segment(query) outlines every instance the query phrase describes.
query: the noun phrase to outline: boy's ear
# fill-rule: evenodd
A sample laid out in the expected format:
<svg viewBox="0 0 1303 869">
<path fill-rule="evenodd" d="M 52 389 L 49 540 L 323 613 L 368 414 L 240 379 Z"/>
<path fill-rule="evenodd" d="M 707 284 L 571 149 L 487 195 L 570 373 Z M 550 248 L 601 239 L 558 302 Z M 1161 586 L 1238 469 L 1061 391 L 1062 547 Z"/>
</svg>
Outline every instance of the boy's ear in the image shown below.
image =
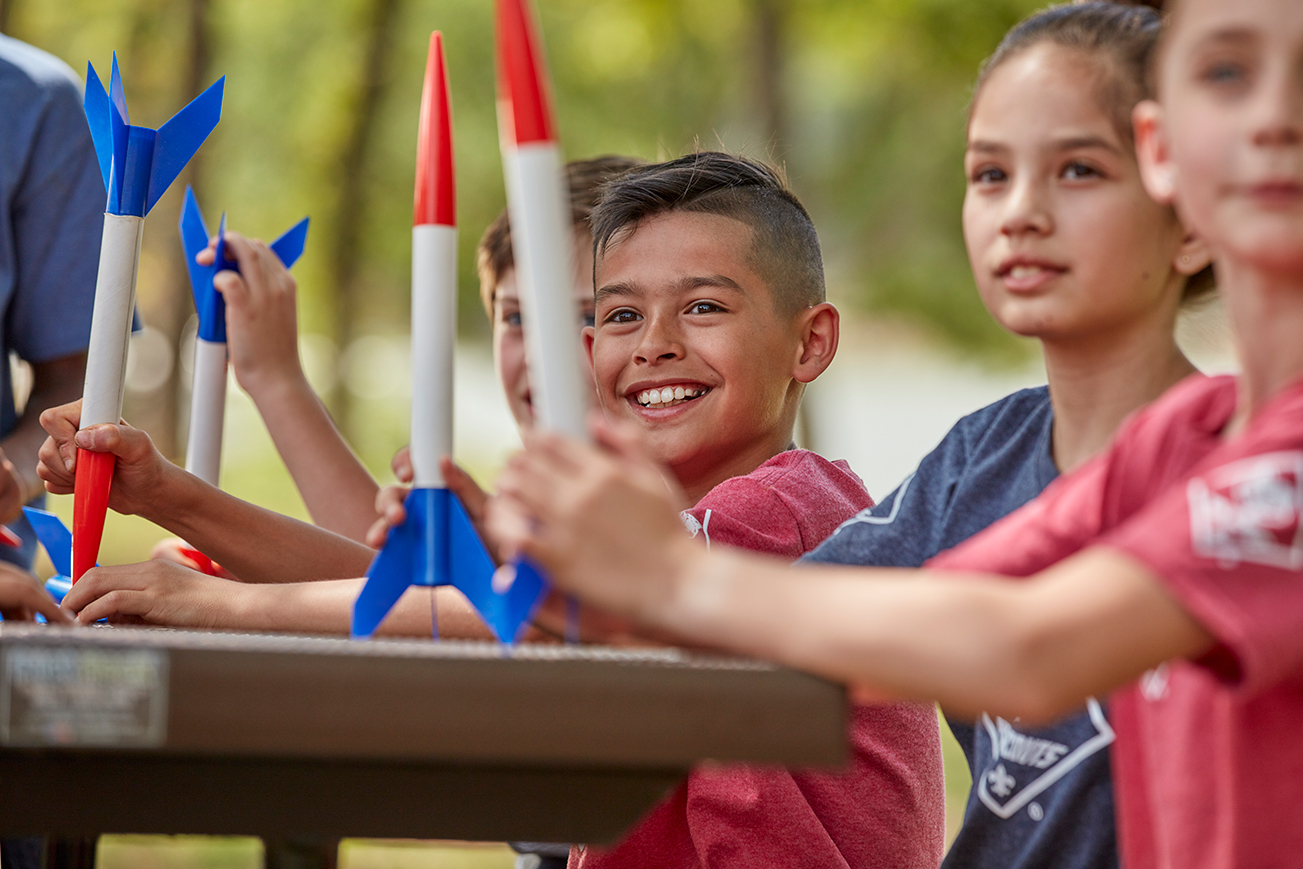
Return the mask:
<svg viewBox="0 0 1303 869">
<path fill-rule="evenodd" d="M 839 341 L 840 314 L 832 303 L 824 302 L 804 310 L 798 315 L 800 343 L 798 347 L 793 376 L 799 383 L 810 383 L 822 374 L 833 361 Z"/>
<path fill-rule="evenodd" d="M 595 379 L 595 374 L 593 362 L 593 348 L 595 337 L 595 326 L 585 326 L 582 330 L 581 335 L 589 374 L 591 378 Z"/>
<path fill-rule="evenodd" d="M 1132 114 L 1138 161 L 1142 182 L 1149 195 L 1160 204 L 1173 205 L 1176 197 L 1177 183 L 1177 168 L 1170 158 L 1170 150 L 1161 106 L 1155 100 L 1144 100 L 1136 105 Z"/>
</svg>

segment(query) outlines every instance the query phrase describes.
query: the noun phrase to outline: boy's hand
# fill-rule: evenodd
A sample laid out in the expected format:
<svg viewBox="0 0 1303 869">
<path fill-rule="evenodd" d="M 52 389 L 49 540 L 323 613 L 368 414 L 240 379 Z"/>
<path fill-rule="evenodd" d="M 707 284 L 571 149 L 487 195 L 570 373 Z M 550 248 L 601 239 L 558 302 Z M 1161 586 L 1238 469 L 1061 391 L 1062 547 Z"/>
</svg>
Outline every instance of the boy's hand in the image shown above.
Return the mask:
<svg viewBox="0 0 1303 869">
<path fill-rule="evenodd" d="M 7 563 L 0 563 L 0 613 L 6 621 L 32 621 L 37 613 L 43 614 L 50 624 L 71 624 L 72 620 L 64 613 L 50 596 L 38 579 L 29 573 Z"/>
<path fill-rule="evenodd" d="M 299 356 L 296 307 L 296 283 L 275 253 L 261 241 L 250 239 L 229 230 L 225 235 L 227 252 L 238 262 L 240 271 L 223 270 L 214 277 L 214 287 L 222 294 L 227 306 L 227 340 L 231 363 L 238 383 L 252 395 L 270 387 L 304 378 Z M 202 265 L 210 265 L 215 255 L 216 238 L 195 260 Z"/>
<path fill-rule="evenodd" d="M 37 474 L 45 483 L 46 490 L 53 494 L 68 494 L 74 491 L 77 448 L 113 453 L 117 458 L 110 495 L 109 506 L 118 513 L 131 515 L 142 512 L 158 495 L 168 470 L 176 468 L 157 451 L 147 433 L 133 428 L 124 422 L 117 425 L 101 424 L 78 430 L 82 404 L 80 400 L 44 411 L 39 420 L 49 436 L 40 449 Z"/>
<path fill-rule="evenodd" d="M 411 484 L 415 478 L 414 469 L 411 459 L 410 446 L 404 446 L 397 451 L 391 461 L 391 469 L 398 481 L 404 484 Z"/>
<path fill-rule="evenodd" d="M 116 624 L 143 624 L 209 628 L 221 627 L 231 620 L 221 614 L 229 609 L 232 599 L 244 586 L 240 584 L 187 569 L 171 561 L 156 560 L 139 564 L 99 567 L 89 570 L 64 597 L 63 609 L 74 614 L 79 624 L 92 624 L 103 617 Z"/>
<path fill-rule="evenodd" d="M 542 564 L 558 587 L 579 594 L 589 602 L 615 614 L 635 617 L 657 606 L 677 589 L 688 560 L 701 554 L 676 515 L 685 497 L 666 482 L 663 471 L 648 455 L 633 427 L 618 427 L 594 414 L 589 424 L 599 446 L 591 446 L 553 433 L 528 434 L 525 451 L 513 456 L 499 481 L 499 494 L 490 505 L 489 530 L 502 543 L 504 556 L 523 554 Z"/>
<path fill-rule="evenodd" d="M 480 488 L 473 478 L 445 455 L 440 460 L 440 468 L 447 488 L 459 498 L 474 526 L 491 554 L 495 553 L 496 547 L 486 535 L 486 518 L 490 496 Z M 368 531 L 365 542 L 373 548 L 379 549 L 383 546 L 391 529 L 402 524 L 406 518 L 404 501 L 411 490 L 409 486 L 392 485 L 384 487 L 378 492 L 375 506 L 378 518 Z M 409 449 L 405 446 L 395 457 L 392 464 L 393 470 L 400 480 L 410 483 L 413 478 Z"/>
</svg>

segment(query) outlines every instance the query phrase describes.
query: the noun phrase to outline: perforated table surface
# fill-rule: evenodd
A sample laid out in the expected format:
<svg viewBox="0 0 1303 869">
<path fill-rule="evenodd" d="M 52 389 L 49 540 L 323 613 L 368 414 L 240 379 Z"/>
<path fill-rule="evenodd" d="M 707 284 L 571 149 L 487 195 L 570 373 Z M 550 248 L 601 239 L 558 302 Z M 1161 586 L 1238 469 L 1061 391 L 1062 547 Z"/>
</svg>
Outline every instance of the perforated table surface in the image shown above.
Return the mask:
<svg viewBox="0 0 1303 869">
<path fill-rule="evenodd" d="M 702 759 L 835 768 L 845 760 L 845 695 L 839 685 L 753 661 L 684 652 L 448 641 L 372 640 L 103 627 L 72 629 L 5 623 L 0 626 L 0 834 L 107 832 L 357 836 L 599 842 L 612 840 Z"/>
</svg>

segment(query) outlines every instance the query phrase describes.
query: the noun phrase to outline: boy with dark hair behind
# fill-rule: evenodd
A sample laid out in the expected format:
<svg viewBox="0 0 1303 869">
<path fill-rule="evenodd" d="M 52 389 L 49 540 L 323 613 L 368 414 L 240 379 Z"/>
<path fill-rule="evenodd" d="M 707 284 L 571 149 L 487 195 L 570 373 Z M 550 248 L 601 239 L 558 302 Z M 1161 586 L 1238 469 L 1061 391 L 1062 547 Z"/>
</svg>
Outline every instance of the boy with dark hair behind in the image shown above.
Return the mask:
<svg viewBox="0 0 1303 869">
<path fill-rule="evenodd" d="M 870 498 L 848 466 L 793 447 L 792 436 L 803 387 L 824 371 L 836 352 L 837 311 L 826 302 L 819 239 L 809 215 L 771 168 L 740 157 L 708 151 L 632 170 L 608 185 L 592 217 L 595 262 L 596 324 L 584 333 L 600 405 L 609 417 L 631 420 L 642 428 L 650 450 L 667 466 L 693 505 L 680 515 L 691 533 L 711 545 L 727 544 L 795 559 L 811 549 Z M 907 704 L 853 709 L 850 727 L 852 756 L 846 770 L 834 774 L 740 766 L 702 767 L 611 850 L 576 850 L 570 865 L 586 867 L 807 866 L 936 866 L 943 846 L 943 800 L 938 728 L 932 706 Z"/>
</svg>

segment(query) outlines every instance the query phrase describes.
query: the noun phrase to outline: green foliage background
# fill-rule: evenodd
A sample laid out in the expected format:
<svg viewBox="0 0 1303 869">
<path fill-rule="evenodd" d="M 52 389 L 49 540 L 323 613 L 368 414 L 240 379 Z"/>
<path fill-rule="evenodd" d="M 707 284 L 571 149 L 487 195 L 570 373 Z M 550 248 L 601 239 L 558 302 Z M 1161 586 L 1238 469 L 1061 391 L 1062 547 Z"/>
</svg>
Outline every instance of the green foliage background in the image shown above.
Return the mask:
<svg viewBox="0 0 1303 869">
<path fill-rule="evenodd" d="M 970 84 L 979 64 L 1008 27 L 1037 4 L 1023 0 L 541 0 L 539 11 L 551 63 L 565 151 L 572 158 L 616 151 L 663 159 L 696 147 L 726 147 L 782 163 L 821 228 L 834 296 L 845 304 L 910 317 L 964 351 L 997 361 L 1018 357 L 1024 351 L 986 318 L 972 288 L 959 227 L 963 125 Z M 269 236 L 308 212 L 315 222 L 300 276 L 304 330 L 337 335 L 343 293 L 362 294 L 352 333 L 405 330 L 411 186 L 417 107 L 429 31 L 444 30 L 453 90 L 462 238 L 462 326 L 468 338 L 488 334 L 476 300 L 472 250 L 480 231 L 503 204 L 493 88 L 492 2 L 476 0 L 7 0 L 6 31 L 55 53 L 83 73 L 88 59 L 103 69 L 115 48 L 120 54 L 134 121 L 157 125 L 191 96 L 178 90 L 193 44 L 190 22 L 197 9 L 210 38 L 206 82 L 227 75 L 224 119 L 204 149 L 200 177 L 206 209 L 229 211 L 233 227 Z M 337 226 L 342 141 L 360 104 L 368 22 L 386 1 L 397 5 L 374 117 L 373 146 L 365 161 L 357 285 L 341 289 L 331 274 L 330 242 Z M 777 92 L 786 119 L 779 140 L 762 120 L 756 21 L 764 8 L 779 20 Z M 151 223 L 160 258 L 180 257 L 169 218 Z"/>
</svg>

